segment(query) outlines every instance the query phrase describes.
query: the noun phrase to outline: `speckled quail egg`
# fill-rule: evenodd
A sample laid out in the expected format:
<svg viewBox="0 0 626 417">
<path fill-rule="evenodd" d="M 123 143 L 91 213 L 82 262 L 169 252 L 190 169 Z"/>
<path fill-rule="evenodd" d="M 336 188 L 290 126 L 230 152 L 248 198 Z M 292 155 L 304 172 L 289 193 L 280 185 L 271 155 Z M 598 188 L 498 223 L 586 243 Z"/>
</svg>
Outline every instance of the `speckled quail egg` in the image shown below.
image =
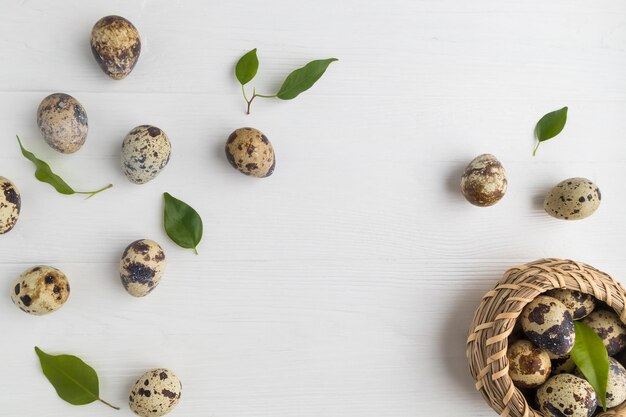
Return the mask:
<svg viewBox="0 0 626 417">
<path fill-rule="evenodd" d="M 129 402 L 131 410 L 136 414 L 142 417 L 160 417 L 170 412 L 178 404 L 182 391 L 182 385 L 178 377 L 170 370 L 159 368 L 147 372 L 143 374 L 131 389 L 129 397 Z"/>
<path fill-rule="evenodd" d="M 123 253 L 120 263 L 120 278 L 124 287 L 129 294 L 136 297 L 142 297 L 148 294 L 156 288 L 160 281 L 166 266 L 165 253 L 159 244 L 151 240 L 145 239 L 134 241 L 134 242 L 127 246 Z"/>
<path fill-rule="evenodd" d="M 132 71 L 136 64 L 141 51 L 141 42 L 139 33 L 135 26 L 125 18 L 118 16 L 106 16 L 99 20 L 93 27 L 91 37 L 91 49 L 94 57 L 102 70 L 111 78 L 116 80 L 120 80 L 126 77 Z"/>
<path fill-rule="evenodd" d="M 86 140 L 88 132 L 88 120 L 86 112 L 83 106 L 73 97 L 67 94 L 61 93 L 54 93 L 43 99 L 39 106 L 37 113 L 37 123 L 45 141 L 51 147 L 57 151 L 66 154 L 70 154 L 77 151 L 82 147 Z"/>
<path fill-rule="evenodd" d="M 551 362 L 547 352 L 540 349 L 527 340 L 519 340 L 508 347 L 507 356 L 509 363 L 509 375 L 516 386 L 523 389 L 530 389 L 535 388 L 543 384 L 549 378 L 551 370 Z"/>
<path fill-rule="evenodd" d="M 592 215 L 599 207 L 601 200 L 601 194 L 597 185 L 591 181 L 585 178 L 569 178 L 556 185 L 546 196 L 544 200 L 544 208 L 546 212 L 557 219 L 572 220 L 577 220 L 586 218 Z"/>
<path fill-rule="evenodd" d="M 123 141 L 121 159 L 122 168 L 124 173 L 129 180 L 136 184 L 144 184 L 154 179 L 169 162 L 171 151 L 171 145 L 168 137 L 162 130 L 157 127 L 149 125 L 142 125 L 131 130 Z"/>
<path fill-rule="evenodd" d="M 493 205 L 500 201 L 505 194 L 507 189 L 507 182 L 505 170 L 499 160 L 494 156 L 490 154 L 482 154 L 472 160 L 466 168 L 461 179 L 461 189 L 464 196 L 471 204 L 482 207 L 485 207 Z"/>
<path fill-rule="evenodd" d="M 596 299 L 592 295 L 573 290 L 563 289 L 555 289 L 545 294 L 557 299 L 565 305 L 571 313 L 574 320 L 578 320 L 583 318 L 590 314 L 595 309 L 596 303 Z"/>
<path fill-rule="evenodd" d="M 609 371 L 606 394 L 606 404 L 607 408 L 616 407 L 626 401 L 626 369 L 615 359 L 609 356 Z M 576 375 L 582 378 L 584 378 L 580 370 L 576 370 Z"/>
<path fill-rule="evenodd" d="M 570 355 L 566 355 L 558 357 L 551 359 L 552 369 L 552 375 L 567 373 L 571 373 L 575 371 L 576 365 L 573 359 Z"/>
<path fill-rule="evenodd" d="M 12 230 L 18 220 L 21 208 L 21 199 L 19 191 L 11 181 L 5 178 L 0 176 L 0 234 L 6 233 Z"/>
<path fill-rule="evenodd" d="M 235 130 L 229 137 L 226 143 L 225 150 L 228 161 L 237 170 L 246 175 L 262 178 L 272 175 L 275 167 L 275 155 L 272 145 L 266 136 L 258 130 L 253 128 L 246 127 Z"/>
<path fill-rule="evenodd" d="M 521 322 L 524 332 L 529 339 L 539 347 L 556 356 L 564 355 L 570 352 L 574 344 L 575 338 L 574 323 L 571 314 L 564 304 L 556 299 L 541 294 L 524 307 L 521 316 Z"/>
<path fill-rule="evenodd" d="M 626 346 L 626 327 L 621 321 L 617 314 L 611 311 L 603 310 L 596 310 L 583 319 L 582 322 L 590 326 L 600 337 L 603 341 L 609 355 L 612 356 L 622 351 Z"/>
<path fill-rule="evenodd" d="M 55 311 L 62 307 L 69 297 L 70 292 L 70 288 L 68 280 L 65 274 L 58 269 L 48 266 L 36 266 L 26 270 L 15 280 L 11 289 L 11 298 L 15 305 L 25 312 L 34 315 L 44 315 Z"/>
<path fill-rule="evenodd" d="M 597 404 L 597 400 L 595 392 L 591 385 L 585 380 L 570 374 L 560 374 L 552 377 L 543 385 L 537 389 L 536 396 L 536 401 L 540 412 L 546 417 L 591 417 L 595 411 Z"/>
</svg>

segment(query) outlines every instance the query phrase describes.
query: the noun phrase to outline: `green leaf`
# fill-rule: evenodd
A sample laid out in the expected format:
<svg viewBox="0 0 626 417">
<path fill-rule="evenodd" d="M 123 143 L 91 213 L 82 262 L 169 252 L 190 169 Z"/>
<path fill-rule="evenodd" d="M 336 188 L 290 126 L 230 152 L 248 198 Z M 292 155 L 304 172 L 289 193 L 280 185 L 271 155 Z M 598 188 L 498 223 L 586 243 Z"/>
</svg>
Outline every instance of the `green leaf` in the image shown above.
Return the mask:
<svg viewBox="0 0 626 417">
<path fill-rule="evenodd" d="M 99 394 L 99 382 L 97 374 L 94 369 L 77 357 L 69 355 L 50 355 L 35 346 L 35 351 L 39 359 L 43 373 L 53 386 L 60 398 L 73 405 L 84 405 L 89 404 L 95 401 L 100 401 L 113 408 L 120 409 L 100 399 Z"/>
<path fill-rule="evenodd" d="M 568 106 L 563 108 L 549 113 L 543 116 L 536 125 L 535 131 L 535 135 L 538 141 L 533 153 L 533 157 L 540 143 L 550 139 L 558 135 L 564 129 L 567 119 Z"/>
<path fill-rule="evenodd" d="M 95 191 L 87 192 L 76 191 L 65 182 L 61 177 L 54 173 L 50 167 L 46 162 L 39 159 L 31 152 L 25 149 L 22 144 L 20 138 L 16 135 L 22 154 L 36 166 L 35 177 L 40 181 L 48 184 L 55 188 L 56 191 L 64 195 L 81 194 L 88 194 L 89 198 L 104 190 L 111 188 L 112 184 Z"/>
<path fill-rule="evenodd" d="M 324 73 L 330 64 L 339 59 L 333 58 L 311 61 L 303 67 L 292 72 L 285 80 L 276 96 L 281 99 L 285 100 L 289 100 L 294 98 L 314 85 Z"/>
<path fill-rule="evenodd" d="M 33 163 L 36 167 L 35 177 L 40 181 L 52 185 L 60 194 L 70 195 L 76 192 L 59 176 L 53 173 L 49 165 L 45 162 L 39 159 L 32 153 L 24 148 L 18 135 L 16 136 L 23 155 L 25 157 Z"/>
<path fill-rule="evenodd" d="M 609 363 L 607 350 L 602 340 L 591 327 L 579 321 L 575 321 L 575 341 L 574 346 L 570 354 L 576 365 L 594 389 L 603 408 L 606 412 L 606 394 L 609 370 Z"/>
<path fill-rule="evenodd" d="M 244 54 L 236 64 L 235 73 L 238 80 L 242 86 L 246 84 L 252 80 L 255 76 L 257 72 L 259 66 L 259 62 L 257 56 L 257 50 L 256 48 Z"/>
<path fill-rule="evenodd" d="M 164 226 L 167 234 L 176 244 L 184 248 L 193 249 L 197 255 L 197 245 L 201 242 L 203 231 L 203 225 L 202 220 L 197 211 L 184 202 L 175 198 L 166 192 L 164 195 Z"/>
</svg>

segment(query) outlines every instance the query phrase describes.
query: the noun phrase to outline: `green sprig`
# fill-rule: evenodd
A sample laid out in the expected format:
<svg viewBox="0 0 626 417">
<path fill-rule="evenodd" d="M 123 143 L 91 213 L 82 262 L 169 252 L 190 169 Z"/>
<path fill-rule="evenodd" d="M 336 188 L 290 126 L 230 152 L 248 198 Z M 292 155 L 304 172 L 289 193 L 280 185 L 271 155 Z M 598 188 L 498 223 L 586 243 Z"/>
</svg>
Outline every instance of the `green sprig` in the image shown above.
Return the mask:
<svg viewBox="0 0 626 417">
<path fill-rule="evenodd" d="M 25 149 L 22 144 L 20 138 L 16 135 L 23 156 L 32 162 L 36 166 L 35 177 L 40 181 L 49 184 L 58 192 L 65 195 L 79 194 L 88 195 L 87 200 L 97 194 L 110 188 L 114 185 L 111 184 L 95 191 L 76 191 L 64 181 L 61 177 L 54 173 L 49 165 L 44 161 L 39 159 L 31 152 Z"/>
<path fill-rule="evenodd" d="M 245 85 L 253 79 L 258 71 L 259 63 L 257 55 L 257 50 L 256 48 L 243 55 L 237 63 L 235 69 L 235 74 L 237 79 L 241 85 L 242 94 L 247 104 L 246 114 L 250 114 L 250 108 L 253 101 L 257 97 L 270 99 L 273 98 L 278 98 L 282 100 L 290 100 L 296 97 L 303 92 L 311 88 L 321 77 L 332 62 L 339 61 L 335 58 L 316 60 L 310 62 L 304 66 L 293 71 L 288 75 L 277 93 L 273 95 L 268 95 L 258 94 L 254 87 L 251 98 L 246 94 Z"/>
</svg>

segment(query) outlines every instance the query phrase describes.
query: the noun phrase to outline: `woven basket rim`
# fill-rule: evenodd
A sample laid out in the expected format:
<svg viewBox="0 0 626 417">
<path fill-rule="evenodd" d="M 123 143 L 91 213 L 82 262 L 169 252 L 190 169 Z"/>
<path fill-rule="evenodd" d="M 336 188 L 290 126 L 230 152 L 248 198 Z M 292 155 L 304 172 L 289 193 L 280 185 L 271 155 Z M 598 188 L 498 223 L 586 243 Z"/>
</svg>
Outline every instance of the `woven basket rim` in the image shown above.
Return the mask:
<svg viewBox="0 0 626 417">
<path fill-rule="evenodd" d="M 470 372 L 475 381 L 475 387 L 494 411 L 502 416 L 523 417 L 543 417 L 542 413 L 530 407 L 521 391 L 515 387 L 508 373 L 509 367 L 507 356 L 508 339 L 523 308 L 537 296 L 553 289 L 570 289 L 589 294 L 604 302 L 618 314 L 622 322 L 626 323 L 626 292 L 621 284 L 605 273 L 589 265 L 566 259 L 546 258 L 511 268 L 506 271 L 495 287 L 483 296 L 474 315 L 466 345 L 466 351 Z"/>
</svg>

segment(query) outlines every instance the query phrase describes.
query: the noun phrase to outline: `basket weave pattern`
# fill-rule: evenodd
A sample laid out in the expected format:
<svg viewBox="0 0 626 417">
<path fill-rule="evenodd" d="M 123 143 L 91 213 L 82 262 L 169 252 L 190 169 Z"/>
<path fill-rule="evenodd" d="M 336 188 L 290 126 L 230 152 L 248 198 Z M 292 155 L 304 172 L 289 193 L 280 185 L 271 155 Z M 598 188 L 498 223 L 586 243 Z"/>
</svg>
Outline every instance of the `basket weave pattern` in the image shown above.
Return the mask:
<svg viewBox="0 0 626 417">
<path fill-rule="evenodd" d="M 492 408 L 501 416 L 524 417 L 543 417 L 542 413 L 531 408 L 522 393 L 514 386 L 508 373 L 509 366 L 506 354 L 507 350 L 507 338 L 512 332 L 516 321 L 525 305 L 544 292 L 558 288 L 575 290 L 592 295 L 615 310 L 622 320 L 626 324 L 625 289 L 607 274 L 587 265 L 569 260 L 553 259 L 542 259 L 537 261 L 509 269 L 494 289 L 484 295 L 474 316 L 467 341 L 466 352 L 471 374 L 476 382 L 475 387 Z"/>
</svg>

